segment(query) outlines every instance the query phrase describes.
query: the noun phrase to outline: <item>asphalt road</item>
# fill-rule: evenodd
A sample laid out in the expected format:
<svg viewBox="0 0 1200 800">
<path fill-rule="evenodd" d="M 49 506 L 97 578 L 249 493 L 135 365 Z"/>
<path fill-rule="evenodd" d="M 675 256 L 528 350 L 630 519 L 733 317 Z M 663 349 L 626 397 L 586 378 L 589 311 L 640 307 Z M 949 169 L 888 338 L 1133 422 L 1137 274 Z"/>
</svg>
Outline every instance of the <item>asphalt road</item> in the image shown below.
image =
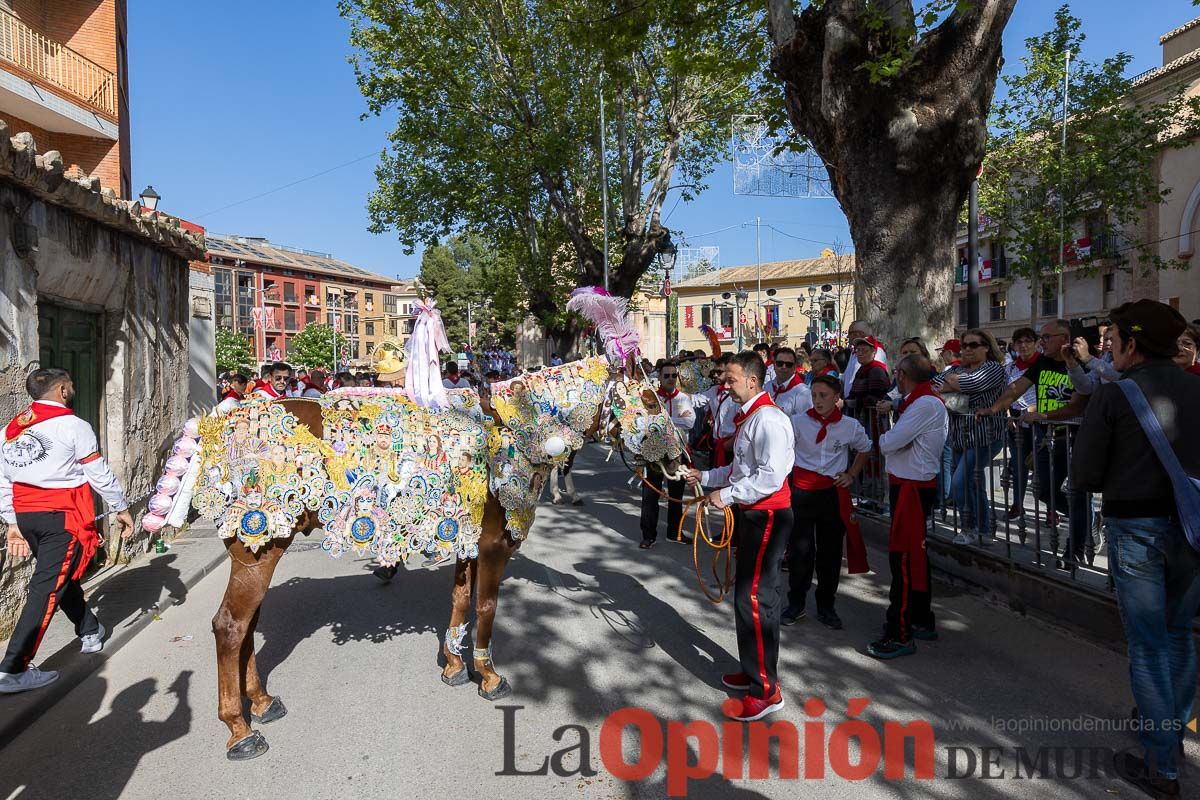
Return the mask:
<svg viewBox="0 0 1200 800">
<path fill-rule="evenodd" d="M 439 681 L 438 647 L 449 613 L 451 569 L 403 571 L 389 587 L 377 584 L 366 560 L 333 560 L 319 549 L 317 537 L 298 540 L 283 559 L 262 610 L 257 656 L 269 690 L 284 698 L 289 716 L 262 728 L 272 749 L 256 761 L 233 764 L 225 760 L 226 729 L 216 718 L 215 658 L 210 622 L 227 580 L 223 569 L 205 579 L 0 753 L 0 800 L 47 798 L 367 798 L 468 796 L 494 798 L 655 798 L 685 789 L 690 798 L 1078 798 L 1135 796 L 1117 780 L 1090 777 L 1085 752 L 1082 779 L 1013 779 L 1020 746 L 1034 769 L 1042 756 L 1047 774 L 1071 774 L 1078 752 L 1037 748 L 1127 747 L 1134 739 L 1128 731 L 1055 731 L 1062 726 L 1105 727 L 1128 716 L 1130 704 L 1124 656 L 944 586 L 934 587 L 942 640 L 920 645 L 918 655 L 885 664 L 865 656 L 865 646 L 880 629 L 886 597 L 886 559 L 872 551 L 872 564 L 884 573 L 843 579 L 838 605 L 847 629 L 831 632 L 810 619 L 784 630 L 781 672 L 788 705 L 774 720 L 790 722 L 800 734 L 799 780 L 779 779 L 779 761 L 792 762 L 787 746 L 770 748 L 771 779 L 719 775 L 682 783 L 684 761 L 714 762 L 718 746 L 736 752 L 742 729 L 721 727 L 719 674 L 736 668 L 731 604 L 710 605 L 697 588 L 690 549 L 663 542 L 649 552 L 638 550 L 637 499 L 619 463 L 605 463 L 595 447 L 578 459 L 576 481 L 588 504 L 582 508 L 546 506 L 503 582 L 493 647 L 498 667 L 514 685 L 515 695 L 496 706 L 477 696 L 473 685 L 449 689 Z M 914 779 L 910 745 L 906 780 L 889 779 L 869 745 L 830 746 L 826 758 L 812 740 L 844 740 L 851 698 L 870 698 L 857 717 L 890 742 L 886 722 L 928 721 L 934 738 L 934 779 Z M 675 757 L 671 771 L 661 764 L 641 780 L 621 780 L 605 767 L 646 756 L 665 729 L 656 726 L 603 754 L 601 728 L 607 715 L 632 705 L 663 721 L 701 722 L 683 748 L 675 726 L 667 730 L 664 753 Z M 554 762 L 564 772 L 577 773 L 584 735 L 590 775 L 497 775 L 501 772 L 536 772 L 548 755 L 570 748 Z M 1003 748 L 988 754 L 996 779 L 982 780 L 985 746 Z M 995 727 L 997 722 L 1041 728 L 1020 733 Z M 973 761 L 973 778 L 948 779 L 948 769 L 962 775 Z M 852 770 L 865 757 L 870 762 L 862 778 Z M 514 735 L 505 743 L 506 715 Z M 825 779 L 804 776 L 820 767 Z"/>
</svg>

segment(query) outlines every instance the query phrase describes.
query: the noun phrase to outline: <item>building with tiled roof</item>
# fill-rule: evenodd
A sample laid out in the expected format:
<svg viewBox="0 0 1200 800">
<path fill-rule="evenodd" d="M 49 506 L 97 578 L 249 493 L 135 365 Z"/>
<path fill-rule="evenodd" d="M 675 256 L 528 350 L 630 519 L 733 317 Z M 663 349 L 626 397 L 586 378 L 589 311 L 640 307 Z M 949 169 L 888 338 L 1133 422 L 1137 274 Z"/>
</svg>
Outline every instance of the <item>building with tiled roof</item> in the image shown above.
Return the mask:
<svg viewBox="0 0 1200 800">
<path fill-rule="evenodd" d="M 758 341 L 798 346 L 803 342 L 837 342 L 854 316 L 853 254 L 837 255 L 827 249 L 821 257 L 768 262 L 728 267 L 686 277 L 672 289 L 677 294 L 677 325 L 680 349 L 709 350 L 708 341 L 700 331 L 700 325 L 709 325 L 716 331 L 724 349 L 748 348 Z"/>
<path fill-rule="evenodd" d="M 340 260 L 327 253 L 281 245 L 260 237 L 208 234 L 208 259 L 213 271 L 216 326 L 240 332 L 250 338 L 257 362 L 288 360 L 288 345 L 293 336 L 309 324 L 322 323 L 336 327 L 346 338 L 346 349 L 337 355 L 341 367 L 369 368 L 371 352 L 388 337 L 403 341 L 411 331 L 414 318 L 413 307 L 418 298 L 415 282 L 376 274 Z"/>
</svg>

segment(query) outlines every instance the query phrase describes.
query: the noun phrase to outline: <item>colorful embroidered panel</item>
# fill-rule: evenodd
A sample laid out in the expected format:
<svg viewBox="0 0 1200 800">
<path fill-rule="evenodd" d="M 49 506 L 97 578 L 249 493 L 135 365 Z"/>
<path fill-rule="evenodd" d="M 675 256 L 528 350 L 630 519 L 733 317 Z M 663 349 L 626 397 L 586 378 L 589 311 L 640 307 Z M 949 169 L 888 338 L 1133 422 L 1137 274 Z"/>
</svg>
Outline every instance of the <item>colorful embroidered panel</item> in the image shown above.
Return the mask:
<svg viewBox="0 0 1200 800">
<path fill-rule="evenodd" d="M 609 399 L 611 415 L 620 428 L 621 446 L 640 462 L 645 463 L 679 460 L 683 452 L 683 442 L 674 425 L 659 402 L 651 385 L 643 382 L 624 382 L 613 384 Z"/>
<path fill-rule="evenodd" d="M 678 365 L 679 378 L 678 385 L 685 394 L 700 394 L 712 386 L 713 382 L 710 376 L 715 366 L 715 362 L 710 359 L 701 359 L 694 361 L 685 361 Z"/>
<path fill-rule="evenodd" d="M 236 538 L 254 553 L 274 538 L 289 538 L 304 509 L 315 511 L 333 488 L 323 465 L 329 448 L 282 406 L 269 401 L 252 400 L 244 403 L 225 417 L 204 417 L 199 420 L 202 460 L 192 501 L 194 507 L 204 516 L 216 521 L 221 538 Z"/>
<path fill-rule="evenodd" d="M 372 553 L 384 564 L 392 565 L 416 555 L 438 559 L 476 557 L 487 493 L 488 468 L 485 431 L 473 392 L 455 392 L 458 407 L 436 412 L 419 407 L 397 391 L 377 392 L 373 396 L 332 392 L 321 399 L 326 439 L 332 452 L 326 466 L 333 488 L 320 505 L 318 517 L 327 535 L 322 546 L 336 558 L 348 551 Z"/>
</svg>

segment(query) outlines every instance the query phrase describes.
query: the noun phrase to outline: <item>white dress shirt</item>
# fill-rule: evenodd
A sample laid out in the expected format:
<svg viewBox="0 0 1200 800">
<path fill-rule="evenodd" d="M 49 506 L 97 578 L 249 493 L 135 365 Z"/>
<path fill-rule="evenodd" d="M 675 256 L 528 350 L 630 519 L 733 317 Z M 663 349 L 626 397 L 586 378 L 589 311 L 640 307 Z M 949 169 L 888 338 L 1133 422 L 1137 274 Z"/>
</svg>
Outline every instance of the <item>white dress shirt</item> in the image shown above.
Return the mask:
<svg viewBox="0 0 1200 800">
<path fill-rule="evenodd" d="M 228 397 L 220 402 L 216 407 L 215 412 L 217 415 L 224 416 L 239 407 L 241 400 L 233 397 Z"/>
<path fill-rule="evenodd" d="M 89 423 L 73 414 L 45 420 L 30 427 L 12 441 L 5 441 L 0 449 L 0 518 L 11 524 L 16 523 L 13 501 L 13 482 L 50 489 L 70 489 L 89 483 L 113 511 L 122 511 L 129 507 L 124 490 L 118 480 L 99 453 L 97 438 Z M 66 407 L 59 403 L 35 401 L 40 404 Z M 79 463 L 90 456 L 96 456 L 85 463 Z"/>
<path fill-rule="evenodd" d="M 791 473 L 794 459 L 794 437 L 791 420 L 775 406 L 765 406 L 746 418 L 738 430 L 734 443 L 732 464 L 701 473 L 701 484 L 708 486 L 723 486 L 720 497 L 724 503 L 747 506 L 758 502 L 776 493 L 783 487 Z M 761 392 L 741 407 L 741 411 L 747 412 L 756 400 L 765 393 Z"/>
<path fill-rule="evenodd" d="M 690 431 L 696 422 L 696 414 L 693 402 L 690 395 L 677 389 L 674 397 L 665 397 L 662 393 L 656 392 L 656 397 L 667 411 L 677 429 L 683 432 Z"/>
<path fill-rule="evenodd" d="M 713 386 L 697 396 L 703 400 L 696 406 L 705 408 L 712 421 L 712 439 L 724 438 L 732 435 L 735 428 L 733 421 L 739 407 L 737 403 L 727 391 L 722 393 L 720 386 Z"/>
<path fill-rule="evenodd" d="M 805 413 L 791 418 L 795 438 L 794 457 L 795 466 L 829 477 L 834 477 L 848 469 L 848 451 L 852 450 L 858 453 L 870 452 L 871 442 L 863 426 L 855 419 L 845 414 L 840 420 L 827 426 L 825 438 L 818 444 L 816 438 L 821 428 L 821 422 Z"/>
<path fill-rule="evenodd" d="M 776 405 L 790 417 L 802 414 L 812 407 L 811 392 L 801 379 L 796 381 L 795 385 L 785 391 L 777 391 L 777 384 L 773 382 L 767 387 Z"/>
<path fill-rule="evenodd" d="M 851 351 L 846 370 L 842 376 L 843 384 L 843 396 L 848 397 L 857 372 L 860 366 L 859 362 L 853 351 Z M 888 366 L 887 353 L 881 348 L 877 348 L 874 360 L 878 361 L 886 367 Z"/>
<path fill-rule="evenodd" d="M 890 430 L 880 436 L 879 447 L 885 458 L 886 472 L 900 479 L 927 481 L 937 476 L 941 470 L 943 451 L 948 434 L 949 420 L 944 403 L 936 397 L 924 396 L 918 398 L 907 407 Z"/>
</svg>

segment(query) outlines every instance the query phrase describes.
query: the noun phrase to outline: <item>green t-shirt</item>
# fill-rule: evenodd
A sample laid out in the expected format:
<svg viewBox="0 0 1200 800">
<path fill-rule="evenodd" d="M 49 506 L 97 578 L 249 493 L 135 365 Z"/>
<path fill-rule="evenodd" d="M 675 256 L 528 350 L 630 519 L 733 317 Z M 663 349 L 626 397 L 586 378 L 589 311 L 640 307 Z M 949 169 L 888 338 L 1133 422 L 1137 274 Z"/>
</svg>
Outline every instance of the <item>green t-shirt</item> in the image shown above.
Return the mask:
<svg viewBox="0 0 1200 800">
<path fill-rule="evenodd" d="M 1069 402 L 1074 392 L 1074 388 L 1067 371 L 1066 361 L 1056 361 L 1041 354 L 1022 376 L 1031 382 L 1036 393 L 1036 411 L 1040 413 L 1052 412 L 1065 407 Z"/>
</svg>

